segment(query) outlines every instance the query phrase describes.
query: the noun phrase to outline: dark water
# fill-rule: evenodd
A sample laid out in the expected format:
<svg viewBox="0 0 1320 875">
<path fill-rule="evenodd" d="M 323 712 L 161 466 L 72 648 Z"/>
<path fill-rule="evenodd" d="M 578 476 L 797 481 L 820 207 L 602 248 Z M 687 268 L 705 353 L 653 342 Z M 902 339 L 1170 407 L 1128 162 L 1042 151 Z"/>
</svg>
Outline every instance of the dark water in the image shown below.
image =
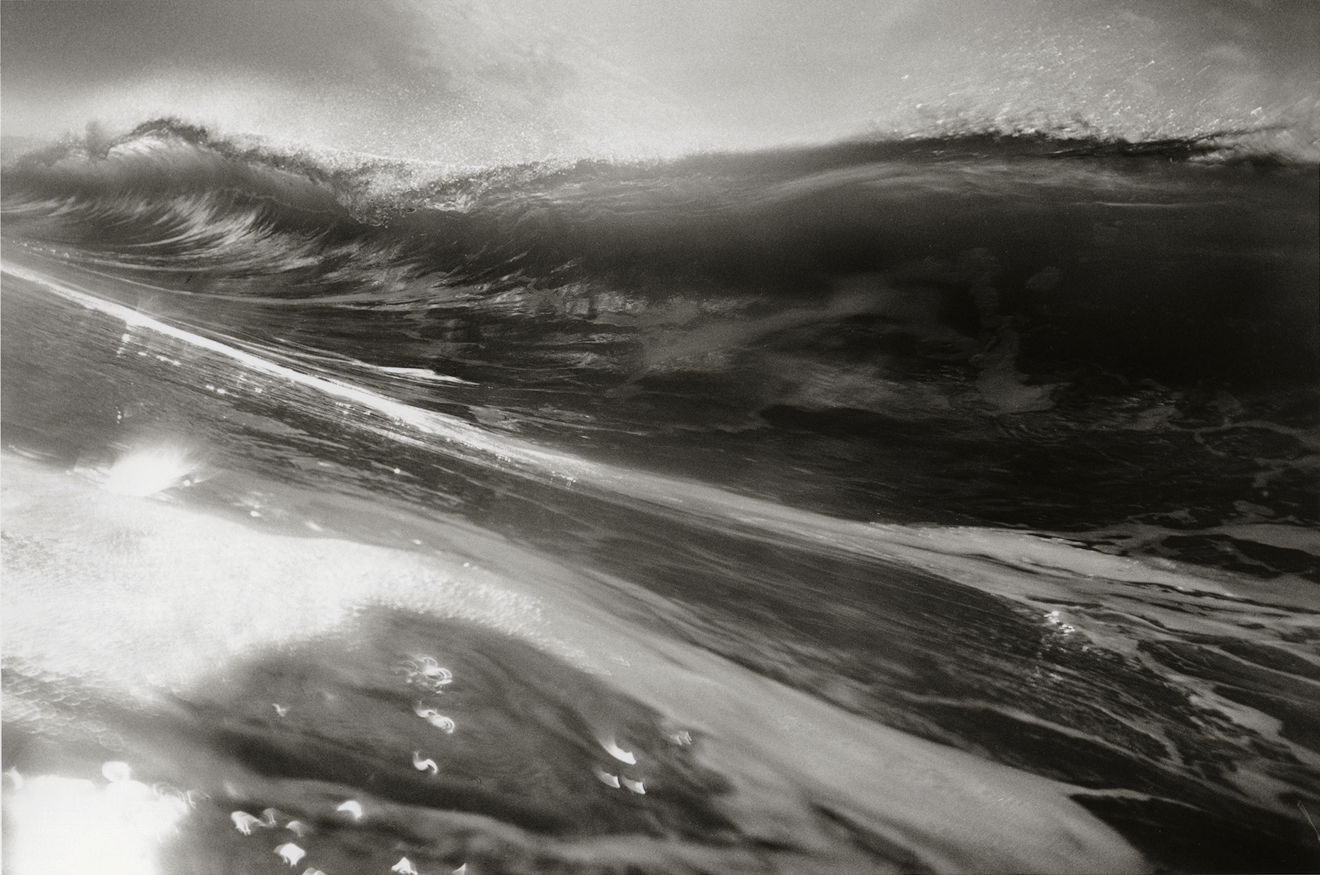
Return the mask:
<svg viewBox="0 0 1320 875">
<path fill-rule="evenodd" d="M 243 147 L 177 124 L 152 123 L 112 147 L 47 149 L 4 168 L 5 734 L 7 871 L 40 871 L 42 848 L 80 834 L 96 858 L 155 859 L 122 871 L 284 872 L 291 842 L 296 871 L 471 871 L 1314 871 L 1320 864 L 1320 557 L 1317 170 L 1208 139 L 1132 144 L 1030 137 L 903 141 L 629 164 L 533 165 L 459 175 L 436 168 Z"/>
</svg>

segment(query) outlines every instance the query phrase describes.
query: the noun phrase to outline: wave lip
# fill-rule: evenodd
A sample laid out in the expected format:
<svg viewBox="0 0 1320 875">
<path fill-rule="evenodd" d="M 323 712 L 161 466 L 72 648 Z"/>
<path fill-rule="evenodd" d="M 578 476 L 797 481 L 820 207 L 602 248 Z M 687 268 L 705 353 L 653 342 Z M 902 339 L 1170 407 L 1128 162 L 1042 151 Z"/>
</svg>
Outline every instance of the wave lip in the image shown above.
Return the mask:
<svg viewBox="0 0 1320 875">
<path fill-rule="evenodd" d="M 456 175 L 432 167 L 288 151 L 217 138 L 200 128 L 159 120 L 119 140 L 32 154 L 4 168 L 5 236 L 105 270 L 135 275 L 193 297 L 345 301 L 415 309 L 456 306 L 516 321 L 550 306 L 582 334 L 617 328 L 666 302 L 761 320 L 766 308 L 812 308 L 835 313 L 841 289 L 870 286 L 933 302 L 920 327 L 885 303 L 837 314 L 841 329 L 902 325 L 954 356 L 1018 348 L 1017 369 L 1031 376 L 1082 359 L 1136 378 L 1187 379 L 1204 374 L 1276 379 L 1320 366 L 1320 331 L 1314 323 L 1318 186 L 1313 168 L 1242 157 L 1228 135 L 1138 143 L 1032 135 L 858 142 L 747 154 L 703 154 L 668 162 L 529 165 Z"/>
</svg>

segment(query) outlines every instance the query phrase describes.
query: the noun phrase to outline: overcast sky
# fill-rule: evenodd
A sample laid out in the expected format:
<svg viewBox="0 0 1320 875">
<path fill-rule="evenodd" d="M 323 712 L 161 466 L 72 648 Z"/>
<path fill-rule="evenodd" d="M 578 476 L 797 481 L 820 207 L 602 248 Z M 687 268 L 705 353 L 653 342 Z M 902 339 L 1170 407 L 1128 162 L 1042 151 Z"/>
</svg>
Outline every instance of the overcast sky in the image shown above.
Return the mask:
<svg viewBox="0 0 1320 875">
<path fill-rule="evenodd" d="M 910 131 L 958 117 L 978 122 L 1084 118 L 1103 132 L 1129 136 L 1170 135 L 1271 121 L 1315 127 L 1320 88 L 1320 3 L 1184 0 L 894 0 L 729 0 L 426 0 L 214 2 L 6 2 L 0 5 L 0 102 L 4 134 L 53 137 L 96 120 L 114 129 L 168 113 L 230 132 L 250 132 L 374 152 L 473 162 L 600 154 L 671 154 L 695 148 L 743 148 L 787 142 L 820 142 L 874 131 Z"/>
</svg>

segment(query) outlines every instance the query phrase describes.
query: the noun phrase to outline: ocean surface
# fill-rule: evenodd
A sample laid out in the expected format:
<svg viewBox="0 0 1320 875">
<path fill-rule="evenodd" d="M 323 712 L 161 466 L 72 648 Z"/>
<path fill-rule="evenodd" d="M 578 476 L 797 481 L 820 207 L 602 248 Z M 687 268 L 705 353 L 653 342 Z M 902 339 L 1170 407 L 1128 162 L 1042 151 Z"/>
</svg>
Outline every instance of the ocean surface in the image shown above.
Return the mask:
<svg viewBox="0 0 1320 875">
<path fill-rule="evenodd" d="M 581 161 L 477 169 L 278 147 L 160 120 L 128 134 L 6 155 L 3 172 L 4 869 L 8 872 L 318 873 L 1320 871 L 1320 184 L 1316 166 L 1218 138 L 1132 142 L 1024 134 L 885 140 L 640 162 Z"/>
</svg>

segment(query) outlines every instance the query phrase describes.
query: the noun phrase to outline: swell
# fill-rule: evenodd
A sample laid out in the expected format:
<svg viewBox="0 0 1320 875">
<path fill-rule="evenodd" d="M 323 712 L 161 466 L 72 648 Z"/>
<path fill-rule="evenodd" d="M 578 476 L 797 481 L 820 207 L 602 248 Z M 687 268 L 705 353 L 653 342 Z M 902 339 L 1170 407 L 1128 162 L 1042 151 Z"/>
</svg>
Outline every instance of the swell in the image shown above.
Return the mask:
<svg viewBox="0 0 1320 875">
<path fill-rule="evenodd" d="M 22 245 L 187 296 L 202 322 L 211 299 L 405 309 L 420 319 L 439 306 L 463 322 L 474 310 L 540 342 L 547 312 L 562 334 L 628 338 L 649 315 L 662 322 L 683 308 L 752 322 L 745 339 L 755 344 L 801 324 L 757 321 L 786 306 L 817 310 L 821 332 L 845 335 L 920 321 L 940 360 L 966 361 L 998 344 L 1024 373 L 1047 379 L 1058 368 L 1092 364 L 1134 380 L 1308 380 L 1320 364 L 1320 331 L 1314 321 L 1318 185 L 1313 168 L 1241 157 L 1207 139 L 1138 143 L 995 136 L 852 144 L 754 154 L 699 155 L 668 163 L 529 165 L 456 175 L 450 168 L 241 146 L 176 123 L 147 124 L 119 143 L 35 152 L 3 170 L 5 235 Z M 318 334 L 350 338 L 341 351 L 357 359 L 390 341 L 379 318 L 348 325 L 341 312 Z"/>
<path fill-rule="evenodd" d="M 693 157 L 667 163 L 531 165 L 465 172 L 341 155 L 308 155 L 218 139 L 201 130 L 164 122 L 146 125 L 122 141 L 37 152 L 4 168 L 5 257 L 211 336 L 472 424 L 576 446 L 587 440 L 605 457 L 704 475 L 750 493 L 860 519 L 926 520 L 1096 531 L 1105 545 L 1257 573 L 1317 573 L 1311 553 L 1273 549 L 1230 528 L 1271 519 L 1310 524 L 1316 373 L 1320 371 L 1317 181 L 1313 168 L 1246 159 L 1209 139 L 1136 144 L 1036 136 L 973 136 Z M 728 460 L 769 458 L 815 473 L 811 485 Z"/>
<path fill-rule="evenodd" d="M 260 484 L 256 504 L 239 492 L 259 487 L 233 474 L 254 470 L 313 495 L 354 492 L 359 480 L 376 513 L 383 507 L 443 508 L 476 525 L 447 533 L 467 559 L 507 562 L 510 546 L 475 540 L 483 528 L 582 568 L 641 585 L 657 629 L 855 714 L 1089 790 L 1085 803 L 1128 832 L 1182 821 L 1191 835 L 1219 835 L 1214 852 L 1180 847 L 1197 870 L 1221 865 L 1211 857 L 1225 848 L 1280 870 L 1305 866 L 1307 851 L 1296 805 L 1310 802 L 1315 725 L 1305 706 L 1315 672 L 1303 649 L 1313 641 L 1314 594 L 1286 580 L 1270 585 L 1192 574 L 1091 553 L 1062 542 L 987 530 L 868 525 L 807 513 L 696 482 L 608 464 L 399 403 L 359 386 L 319 378 L 205 339 L 11 266 L 11 278 L 49 292 L 27 301 L 26 319 L 6 325 L 7 391 L 27 359 L 64 389 L 42 394 L 65 400 L 101 361 L 122 372 L 113 383 L 143 393 L 187 423 L 189 434 L 227 452 L 232 473 L 201 485 L 191 499 L 242 519 L 259 507 L 262 519 L 290 529 L 315 516 L 320 528 L 368 537 L 361 519 L 333 523 Z M 328 767 L 304 759 L 310 739 L 279 736 L 260 745 L 221 733 L 217 745 L 286 778 L 325 778 Z M 420 527 L 371 535 L 395 545 L 430 536 Z M 354 759 L 361 772 L 327 776 L 354 786 L 371 767 Z M 544 566 L 512 569 L 518 578 L 544 579 Z M 49 338 L 24 338 L 44 322 L 31 309 L 43 307 Z M 289 810 L 298 800 L 268 798 L 260 804 Z M 64 336 L 71 321 L 96 338 Z M 1254 711 L 1282 725 L 1267 732 Z M 169 549 L 177 549 L 178 528 L 167 528 Z M 836 757 L 836 747 L 820 743 L 821 758 Z M 333 435 L 333 444 L 310 443 L 312 435 Z M 490 800 L 472 794 L 466 804 L 484 807 Z"/>
<path fill-rule="evenodd" d="M 312 155 L 217 139 L 203 130 L 160 121 L 114 143 L 85 143 L 32 154 L 4 168 L 5 256 L 191 329 L 470 423 L 558 442 L 592 441 L 602 456 L 680 472 L 700 464 L 706 476 L 747 492 L 851 517 L 1098 530 L 1105 544 L 1267 574 L 1286 571 L 1315 576 L 1314 557 L 1218 531 L 1208 544 L 1202 530 L 1261 522 L 1238 506 L 1265 508 L 1267 518 L 1308 524 L 1315 516 L 1308 485 L 1314 458 L 1315 375 L 1320 367 L 1317 184 L 1314 168 L 1246 158 L 1211 139 L 1132 143 L 1036 136 L 966 136 L 743 154 L 696 155 L 672 162 L 531 165 L 466 172 L 344 155 Z M 815 473 L 810 485 L 729 460 L 768 458 Z"/>
<path fill-rule="evenodd" d="M 1201 235 L 1219 233 L 1238 218 L 1223 211 L 1234 195 L 1307 197 L 1313 172 L 1271 154 L 1243 153 L 1222 136 L 1138 143 L 1031 135 L 962 134 L 954 137 L 862 142 L 744 154 L 702 154 L 664 163 L 585 161 L 574 164 L 534 164 L 463 173 L 452 167 L 400 162 L 341 153 L 314 153 L 227 140 L 174 120 L 146 122 L 118 141 L 63 144 L 28 153 L 3 169 L 6 217 L 26 236 L 107 250 L 129 247 L 124 263 L 162 268 L 189 254 L 187 243 L 210 242 L 218 225 L 231 245 L 253 236 L 271 249 L 268 268 L 280 270 L 291 247 L 322 255 L 318 247 L 349 243 L 385 251 L 424 274 L 446 274 L 472 281 L 630 279 L 697 281 L 798 292 L 823 289 L 822 275 L 897 268 L 974 247 L 1001 250 L 1023 264 L 1088 244 L 1089 223 L 1113 221 L 1104 208 L 1125 208 L 1144 217 L 1166 211 L 1183 220 L 1191 210 L 1213 213 Z M 1042 235 L 1048 223 L 1081 210 L 1064 228 Z M 1050 239 L 1031 247 L 1024 239 L 1042 236 Z"/>
</svg>

